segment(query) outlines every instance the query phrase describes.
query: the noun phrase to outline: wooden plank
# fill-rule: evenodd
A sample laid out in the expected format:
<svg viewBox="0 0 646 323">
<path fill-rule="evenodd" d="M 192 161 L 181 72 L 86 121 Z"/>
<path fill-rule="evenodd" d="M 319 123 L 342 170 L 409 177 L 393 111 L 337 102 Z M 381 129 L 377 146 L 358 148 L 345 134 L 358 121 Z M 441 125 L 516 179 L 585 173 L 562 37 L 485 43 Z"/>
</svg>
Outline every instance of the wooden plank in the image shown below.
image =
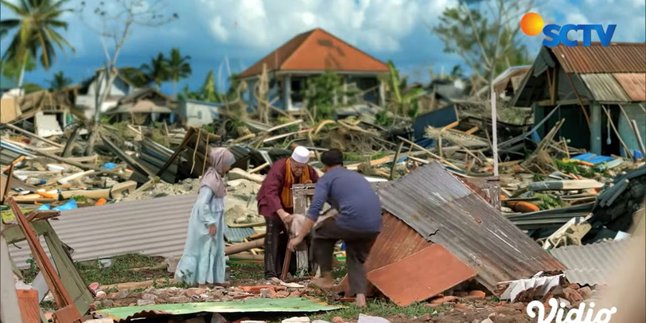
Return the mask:
<svg viewBox="0 0 646 323">
<path fill-rule="evenodd" d="M 481 129 L 477 126 L 475 126 L 471 128 L 464 132 L 465 133 L 469 135 L 471 135 Z"/>
<path fill-rule="evenodd" d="M 65 322 L 73 322 L 80 321 L 81 315 L 69 294 L 63 285 L 61 280 L 56 270 L 43 249 L 37 236 L 27 220 L 14 200 L 11 197 L 8 201 L 19 225 L 25 236 L 34 258 L 47 283 L 48 286 L 59 308 L 62 308 L 65 318 Z"/>
<path fill-rule="evenodd" d="M 31 137 L 39 140 L 51 145 L 59 148 L 63 148 L 63 145 L 60 144 L 47 139 L 30 132 L 18 127 L 8 123 L 6 123 L 5 126 L 13 130 L 21 133 L 29 137 Z"/>
<path fill-rule="evenodd" d="M 95 172 L 94 170 L 88 170 L 80 172 L 58 179 L 57 182 L 62 185 L 67 184 L 68 182 L 82 178 Z"/>
</svg>

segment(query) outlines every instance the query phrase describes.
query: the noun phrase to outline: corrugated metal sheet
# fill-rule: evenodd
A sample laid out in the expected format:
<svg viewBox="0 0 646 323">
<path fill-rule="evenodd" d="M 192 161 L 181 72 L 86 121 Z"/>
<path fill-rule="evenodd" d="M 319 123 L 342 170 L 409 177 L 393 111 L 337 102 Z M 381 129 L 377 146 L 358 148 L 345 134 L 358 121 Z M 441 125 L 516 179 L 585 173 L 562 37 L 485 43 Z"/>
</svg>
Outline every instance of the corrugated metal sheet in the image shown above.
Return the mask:
<svg viewBox="0 0 646 323">
<path fill-rule="evenodd" d="M 623 89 L 631 99 L 633 101 L 646 101 L 646 73 L 615 73 L 613 75 Z"/>
<path fill-rule="evenodd" d="M 478 272 L 477 280 L 492 291 L 498 282 L 530 277 L 540 271 L 564 270 L 564 266 L 540 247 L 531 239 L 476 194 L 445 170 L 440 164 L 433 162 L 394 182 L 379 191 L 383 208 L 404 221 L 426 239 L 443 245 L 461 260 Z"/>
<path fill-rule="evenodd" d="M 372 283 L 390 299 L 399 306 L 407 306 L 415 302 L 422 301 L 434 296 L 476 276 L 476 272 L 439 244 L 433 244 L 399 261 L 366 273 L 368 280 Z"/>
<path fill-rule="evenodd" d="M 401 220 L 385 211 L 382 218 L 382 230 L 378 236 L 364 265 L 366 273 L 398 261 L 423 249 L 431 244 L 420 236 L 417 232 Z M 346 292 L 346 295 L 350 293 L 347 276 L 341 284 Z"/>
<path fill-rule="evenodd" d="M 186 236 L 188 220 L 197 195 L 191 194 L 187 195 L 165 197 L 147 200 L 129 201 L 104 206 L 83 208 L 62 212 L 58 221 L 54 220 L 50 221 L 60 239 L 74 250 L 73 258 L 77 261 L 81 261 L 113 256 L 130 253 L 142 253 L 148 255 L 169 257 L 182 255 Z M 17 246 L 10 246 L 10 254 L 17 266 L 21 268 L 27 267 L 26 260 L 32 256 L 26 241 L 21 241 Z M 43 238 L 40 242 L 45 246 Z"/>
<path fill-rule="evenodd" d="M 565 271 L 566 278 L 571 282 L 576 283 L 594 285 L 607 283 L 623 262 L 627 254 L 630 240 L 622 240 L 618 241 L 611 241 L 579 246 L 568 246 L 550 250 L 551 254 L 568 267 Z"/>
<path fill-rule="evenodd" d="M 602 46 L 597 42 L 588 47 L 580 46 L 569 47 L 565 46 L 560 46 L 552 47 L 551 50 L 567 73 L 642 73 L 646 72 L 646 43 L 615 43 L 606 47 Z"/>
<path fill-rule="evenodd" d="M 243 242 L 244 240 L 245 239 L 252 235 L 256 233 L 254 229 L 250 227 L 244 228 L 236 228 L 227 226 L 227 228 L 224 234 L 226 241 L 233 243 L 239 242 Z"/>
<path fill-rule="evenodd" d="M 616 80 L 612 74 L 603 73 L 599 74 L 581 74 L 580 76 L 586 85 L 596 101 L 607 102 L 632 102 L 631 98 L 625 93 L 621 85 Z"/>
</svg>

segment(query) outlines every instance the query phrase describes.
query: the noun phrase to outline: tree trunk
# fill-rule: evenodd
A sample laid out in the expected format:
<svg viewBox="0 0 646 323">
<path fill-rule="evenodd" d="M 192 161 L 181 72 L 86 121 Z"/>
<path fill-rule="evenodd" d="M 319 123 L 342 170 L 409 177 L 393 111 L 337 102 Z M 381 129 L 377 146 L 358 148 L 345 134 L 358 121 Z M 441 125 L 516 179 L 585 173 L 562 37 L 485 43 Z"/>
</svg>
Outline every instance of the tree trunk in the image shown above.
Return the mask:
<svg viewBox="0 0 646 323">
<path fill-rule="evenodd" d="M 26 55 L 23 59 L 19 76 L 18 84 L 18 88 L 22 90 L 22 88 L 24 77 L 27 61 L 27 57 Z"/>
<path fill-rule="evenodd" d="M 81 129 L 81 124 L 77 124 L 79 125 L 76 125 L 70 137 L 67 141 L 63 151 L 62 157 L 67 157 L 71 155 L 71 152 L 73 148 L 79 133 L 80 127 Z"/>
</svg>

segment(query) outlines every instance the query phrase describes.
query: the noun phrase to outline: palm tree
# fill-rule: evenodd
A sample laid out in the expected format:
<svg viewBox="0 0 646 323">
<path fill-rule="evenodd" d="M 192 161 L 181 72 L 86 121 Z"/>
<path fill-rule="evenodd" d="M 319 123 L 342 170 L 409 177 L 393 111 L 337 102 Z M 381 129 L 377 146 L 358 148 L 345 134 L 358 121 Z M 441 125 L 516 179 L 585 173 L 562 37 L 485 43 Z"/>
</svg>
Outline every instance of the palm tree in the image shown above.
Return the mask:
<svg viewBox="0 0 646 323">
<path fill-rule="evenodd" d="M 50 86 L 50 90 L 53 91 L 58 91 L 63 89 L 70 85 L 72 82 L 71 78 L 66 77 L 62 71 L 58 71 L 60 72 L 55 73 L 52 80 L 48 81 Z"/>
<path fill-rule="evenodd" d="M 172 48 L 171 50 L 169 59 L 167 61 L 168 67 L 169 79 L 173 81 L 173 93 L 176 94 L 176 89 L 178 81 L 187 77 L 191 75 L 192 71 L 191 67 L 189 62 L 191 58 L 190 56 L 182 56 L 178 48 Z"/>
<path fill-rule="evenodd" d="M 29 57 L 39 58 L 41 64 L 46 70 L 50 68 L 56 55 L 55 46 L 62 50 L 68 47 L 75 50 L 59 33 L 58 28 L 67 29 L 68 24 L 60 19 L 63 14 L 72 10 L 61 7 L 69 0 L 22 0 L 17 6 L 5 0 L 0 0 L 1 4 L 13 11 L 17 18 L 0 20 L 0 35 L 5 35 L 11 30 L 15 29 L 16 33 L 3 55 L 3 59 L 17 61 L 22 66 L 18 86 L 22 86 L 24 74 L 24 67 Z"/>
<path fill-rule="evenodd" d="M 164 53 L 160 53 L 151 60 L 150 64 L 141 64 L 140 70 L 146 75 L 149 82 L 154 82 L 159 88 L 162 83 L 168 80 L 168 64 L 163 54 Z"/>
</svg>

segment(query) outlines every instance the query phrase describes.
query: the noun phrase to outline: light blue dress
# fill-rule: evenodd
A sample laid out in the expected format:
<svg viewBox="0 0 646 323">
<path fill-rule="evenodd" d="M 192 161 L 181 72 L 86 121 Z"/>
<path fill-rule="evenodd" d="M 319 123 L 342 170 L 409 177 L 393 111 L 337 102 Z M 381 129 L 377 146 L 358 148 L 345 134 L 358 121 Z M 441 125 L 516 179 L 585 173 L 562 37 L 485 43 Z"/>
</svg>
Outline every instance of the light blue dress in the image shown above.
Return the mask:
<svg viewBox="0 0 646 323">
<path fill-rule="evenodd" d="M 224 227 L 224 198 L 216 198 L 209 187 L 203 186 L 199 191 L 197 199 L 194 205 L 190 216 L 184 252 L 177 266 L 174 278 L 179 282 L 183 282 L 190 285 L 203 284 L 223 283 L 225 279 Z M 217 232 L 215 236 L 209 235 L 207 227 L 212 224 L 216 224 Z"/>
</svg>

